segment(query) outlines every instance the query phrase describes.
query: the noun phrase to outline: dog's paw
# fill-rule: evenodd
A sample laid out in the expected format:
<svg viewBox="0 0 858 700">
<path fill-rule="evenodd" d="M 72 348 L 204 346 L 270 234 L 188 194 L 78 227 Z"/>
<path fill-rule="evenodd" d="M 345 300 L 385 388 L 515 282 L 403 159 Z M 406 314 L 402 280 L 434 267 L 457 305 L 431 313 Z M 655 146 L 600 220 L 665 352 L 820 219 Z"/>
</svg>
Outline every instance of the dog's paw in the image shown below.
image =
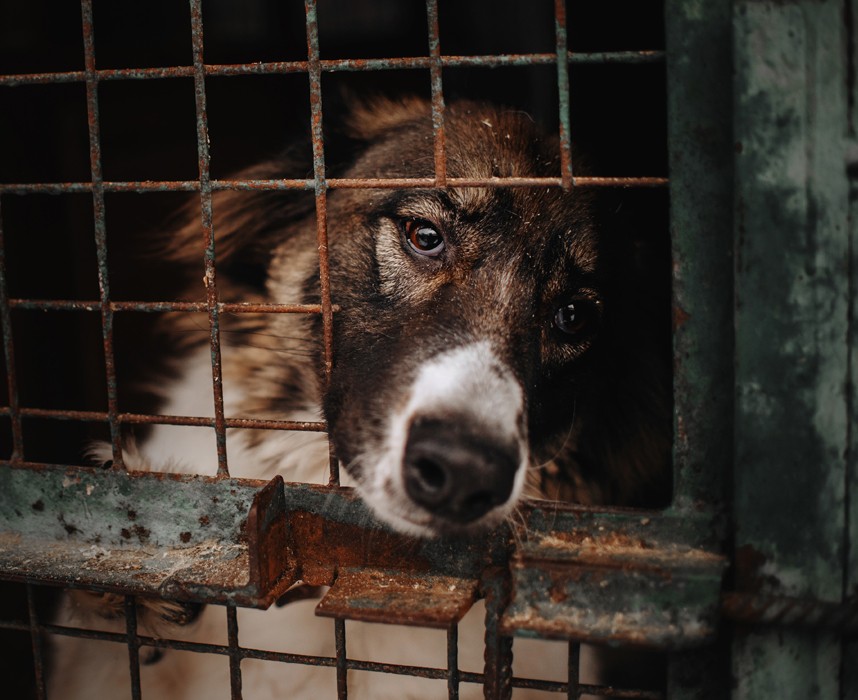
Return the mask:
<svg viewBox="0 0 858 700">
<path fill-rule="evenodd" d="M 172 601 L 153 598 L 137 597 L 137 611 L 139 623 L 151 626 L 173 625 L 186 626 L 193 624 L 198 618 L 205 606 L 201 603 Z M 101 593 L 79 590 L 73 590 L 68 593 L 74 611 L 78 616 L 85 617 L 93 616 L 106 620 L 119 620 L 125 618 L 125 596 L 117 593 Z"/>
<path fill-rule="evenodd" d="M 164 600 L 139 598 L 138 602 L 145 610 L 145 615 L 156 619 L 164 623 L 180 626 L 187 626 L 192 624 L 197 620 L 205 606 L 203 603 L 170 601 Z"/>
</svg>

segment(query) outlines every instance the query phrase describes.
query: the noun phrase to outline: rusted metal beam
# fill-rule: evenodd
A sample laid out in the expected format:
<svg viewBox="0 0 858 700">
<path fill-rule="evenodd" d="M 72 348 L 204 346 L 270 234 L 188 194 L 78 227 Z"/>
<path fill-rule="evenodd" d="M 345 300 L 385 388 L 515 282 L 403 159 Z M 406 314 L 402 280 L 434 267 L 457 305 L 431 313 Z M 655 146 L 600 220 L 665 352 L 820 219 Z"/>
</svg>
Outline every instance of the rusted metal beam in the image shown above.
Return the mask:
<svg viewBox="0 0 858 700">
<path fill-rule="evenodd" d="M 228 480 L 174 475 L 63 467 L 35 469 L 7 465 L 0 465 L 0 567 L 4 579 L 74 586 L 87 586 L 106 591 L 210 602 L 233 602 L 246 606 L 267 607 L 293 583 L 293 566 L 285 540 L 285 521 L 282 479 L 269 482 Z"/>
<path fill-rule="evenodd" d="M 320 602 L 316 610 L 317 614 L 328 617 L 338 617 L 371 622 L 385 622 L 395 618 L 398 624 L 414 625 L 427 627 L 448 628 L 459 622 L 477 598 L 478 580 L 450 576 L 418 575 L 392 570 L 362 569 L 344 569 L 339 572 L 334 584 Z"/>
<path fill-rule="evenodd" d="M 718 601 L 726 559 L 710 549 L 678 518 L 640 514 L 555 513 L 549 521 L 551 528 L 544 528 L 546 520 L 535 510 L 519 534 L 517 546 L 511 558 L 514 597 L 500 624 L 506 633 L 531 633 L 544 637 L 662 648 L 685 648 L 711 641 L 716 633 L 719 608 Z"/>
<path fill-rule="evenodd" d="M 500 619 L 494 622 L 499 667 L 496 681 L 503 685 L 503 639 L 515 634 L 581 638 L 586 615 L 611 614 L 612 627 L 596 627 L 590 639 L 676 647 L 699 643 L 715 634 L 710 612 L 717 608 L 723 560 L 707 548 L 709 524 L 665 514 L 573 508 L 535 501 L 522 506 L 523 527 L 516 533 L 507 528 L 478 537 L 431 540 L 409 538 L 379 525 L 351 489 L 237 479 L 59 467 L 27 468 L 4 463 L 0 471 L 0 577 L 187 600 L 267 607 L 298 580 L 314 586 L 333 586 L 319 612 L 343 618 L 448 627 L 462 616 L 477 595 L 492 596 Z M 673 617 L 665 617 L 672 604 L 678 609 Z"/>
</svg>

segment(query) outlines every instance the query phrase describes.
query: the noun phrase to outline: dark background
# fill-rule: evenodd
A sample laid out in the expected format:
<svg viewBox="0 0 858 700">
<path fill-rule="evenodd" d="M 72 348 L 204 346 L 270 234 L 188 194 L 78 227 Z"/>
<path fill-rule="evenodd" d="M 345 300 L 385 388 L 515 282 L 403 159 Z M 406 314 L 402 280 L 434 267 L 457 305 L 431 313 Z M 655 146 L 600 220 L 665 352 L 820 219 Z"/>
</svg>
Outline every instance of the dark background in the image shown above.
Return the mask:
<svg viewBox="0 0 858 700">
<path fill-rule="evenodd" d="M 667 174 L 664 65 L 570 65 L 572 142 L 586 155 L 593 176 L 663 176 Z M 105 180 L 176 180 L 197 178 L 196 127 L 193 78 L 102 82 L 98 89 L 103 171 Z M 1 196 L 0 220 L 5 238 L 8 292 L 14 298 L 98 300 L 91 194 Z M 85 182 L 90 180 L 85 85 L 81 83 L 0 87 L 0 183 Z M 27 407 L 105 411 L 107 407 L 99 313 L 13 311 L 13 325 L 20 404 Z M 309 133 L 309 84 L 305 74 L 267 76 L 211 77 L 206 80 L 213 177 L 222 178 L 274 154 Z M 175 0 L 94 0 L 95 49 L 97 68 L 159 67 L 192 64 L 188 3 Z M 298 0 L 204 0 L 205 62 L 213 64 L 307 59 L 303 3 Z M 443 55 L 554 52 L 554 5 L 550 0 L 440 0 L 440 47 Z M 321 58 L 424 56 L 428 54 L 425 4 L 419 0 L 318 0 Z M 112 298 L 162 300 L 176 294 L 171 271 L 145 253 L 153 235 L 179 205 L 198 194 L 106 194 L 105 203 Z M 74 0 L 0 0 L 0 74 L 83 70 L 80 6 Z M 575 52 L 664 49 L 663 8 L 660 0 L 570 0 L 567 4 L 569 47 Z M 485 99 L 524 110 L 549 129 L 557 129 L 556 70 L 552 66 L 444 69 L 444 99 Z M 667 297 L 670 282 L 665 190 L 627 190 L 605 192 L 602 204 L 615 229 L 628 236 L 658 268 L 657 294 Z M 381 94 L 430 94 L 427 70 L 323 74 L 323 118 L 331 139 L 327 156 L 336 161 L 336 131 L 351 101 Z M 83 464 L 87 441 L 107 436 L 104 425 L 27 418 L 24 422 L 25 459 L 36 462 Z M 143 396 L 122 388 L 127 378 L 143 376 L 151 315 L 117 314 L 116 351 L 121 411 L 147 412 L 155 409 Z M 0 673 L 6 698 L 32 697 L 29 634 L 0 632 Z M 26 619 L 26 601 L 20 586 L 0 583 L 0 619 Z M 9 418 L 0 417 L 0 460 L 12 452 Z M 4 358 L 0 357 L 0 405 L 8 405 Z M 663 325 L 668 329 L 669 307 L 665 301 Z"/>
</svg>

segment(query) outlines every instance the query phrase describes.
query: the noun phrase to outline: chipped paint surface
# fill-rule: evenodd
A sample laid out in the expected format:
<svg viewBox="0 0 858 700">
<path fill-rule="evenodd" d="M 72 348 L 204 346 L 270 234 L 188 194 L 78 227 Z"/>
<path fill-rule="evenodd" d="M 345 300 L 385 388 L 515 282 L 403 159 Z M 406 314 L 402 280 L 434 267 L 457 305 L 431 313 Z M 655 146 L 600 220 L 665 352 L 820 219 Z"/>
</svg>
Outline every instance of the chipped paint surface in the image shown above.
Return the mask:
<svg viewBox="0 0 858 700">
<path fill-rule="evenodd" d="M 692 1 L 668 0 L 664 9 L 667 24 L 668 124 L 671 210 L 670 214 L 673 272 L 674 364 L 674 504 L 681 509 L 720 508 L 727 500 L 724 476 L 731 468 L 733 389 L 732 211 L 732 151 L 730 102 L 731 82 L 730 2 L 723 0 Z"/>
<path fill-rule="evenodd" d="M 368 569 L 341 570 L 336 581 L 317 607 L 317 614 L 330 617 L 340 617 L 371 622 L 382 622 L 396 619 L 398 623 L 434 627 L 447 628 L 457 623 L 471 607 L 477 596 L 477 580 L 441 576 L 422 576 L 404 575 L 399 571 L 388 571 Z"/>
<path fill-rule="evenodd" d="M 850 426 L 856 421 L 847 389 L 850 382 L 850 315 L 855 292 L 846 273 L 849 265 L 849 186 L 845 164 L 847 123 L 847 38 L 842 3 L 824 0 L 792 2 L 739 2 L 734 5 L 736 81 L 735 91 L 736 157 L 736 549 L 736 579 L 738 592 L 817 600 L 835 607 L 843 600 L 848 555 L 847 518 Z M 851 698 L 841 671 L 841 642 L 831 632 L 738 629 L 733 649 L 734 698 Z"/>
<path fill-rule="evenodd" d="M 293 581 L 286 553 L 281 479 L 270 482 L 245 482 L 108 470 L 49 468 L 37 470 L 0 466 L 0 567 L 4 578 L 81 586 L 190 600 L 199 599 L 265 607 Z"/>
<path fill-rule="evenodd" d="M 464 615 L 479 595 L 493 597 L 497 616 L 510 604 L 502 619 L 493 621 L 495 635 L 544 633 L 549 636 L 579 637 L 581 628 L 572 626 L 570 617 L 576 609 L 582 624 L 593 625 L 598 639 L 654 646 L 684 646 L 714 634 L 709 613 L 717 607 L 723 560 L 707 548 L 711 523 L 656 513 L 567 508 L 537 503 L 522 505 L 523 526 L 519 532 L 501 531 L 471 539 L 413 539 L 379 526 L 351 489 L 246 480 L 61 468 L 28 469 L 0 465 L 0 568 L 4 577 L 192 600 L 267 607 L 298 580 L 313 586 L 333 586 L 320 605 L 320 613 L 353 619 L 448 627 Z M 496 642 L 502 663 L 504 643 Z"/>
<path fill-rule="evenodd" d="M 698 645 L 714 638 L 718 613 L 718 599 L 726 559 L 701 545 L 699 538 L 704 528 L 689 527 L 689 518 L 661 517 L 626 512 L 621 514 L 570 513 L 553 515 L 550 530 L 539 531 L 540 512 L 519 532 L 520 543 L 512 557 L 513 600 L 502 619 L 502 627 L 506 632 L 625 645 L 678 648 Z"/>
</svg>

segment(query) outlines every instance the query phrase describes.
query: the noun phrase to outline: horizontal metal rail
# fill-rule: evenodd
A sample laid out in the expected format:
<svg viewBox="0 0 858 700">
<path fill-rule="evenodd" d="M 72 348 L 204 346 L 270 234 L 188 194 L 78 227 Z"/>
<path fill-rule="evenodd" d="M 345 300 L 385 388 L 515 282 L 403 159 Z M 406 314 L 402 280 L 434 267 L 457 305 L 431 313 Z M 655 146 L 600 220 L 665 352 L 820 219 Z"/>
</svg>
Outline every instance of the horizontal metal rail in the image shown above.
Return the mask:
<svg viewBox="0 0 858 700">
<path fill-rule="evenodd" d="M 324 180 L 328 189 L 389 189 L 434 188 L 437 182 L 433 177 L 421 178 L 332 178 Z M 311 179 L 239 180 L 213 180 L 210 187 L 214 191 L 279 191 L 300 190 L 311 192 L 315 189 L 315 181 Z M 453 187 L 506 188 L 511 187 L 563 187 L 562 177 L 459 178 L 451 177 L 446 179 L 446 186 Z M 106 181 L 102 183 L 103 192 L 132 193 L 139 194 L 153 192 L 200 192 L 199 180 L 179 180 L 175 181 L 140 181 L 128 182 Z M 66 194 L 91 193 L 94 184 L 87 182 L 63 182 L 59 183 L 0 183 L 0 194 Z M 669 180 L 665 177 L 585 176 L 572 178 L 572 187 L 666 187 Z"/>
<path fill-rule="evenodd" d="M 156 648 L 224 655 L 237 654 L 240 658 L 324 667 L 335 667 L 337 662 L 335 657 L 276 652 L 239 646 L 233 650 L 227 645 L 192 642 L 136 635 L 138 645 Z M 348 658 L 346 662 L 348 670 L 406 675 L 434 680 L 447 680 L 449 670 L 439 668 L 365 661 Z M 128 634 L 91 630 L 48 624 L 37 624 L 37 630 L 42 633 L 125 644 L 129 643 Z M 578 684 L 578 695 L 595 695 L 609 698 L 647 700 L 662 700 L 665 696 L 662 692 L 631 689 L 625 689 L 593 684 Z M 541 690 L 552 692 L 564 693 L 568 691 L 568 683 L 514 677 L 511 684 L 515 687 Z M 29 622 L 0 620 L 0 629 L 6 629 L 27 632 L 31 631 L 32 626 Z M 484 674 L 464 671 L 459 671 L 459 681 L 480 684 L 484 683 Z"/>
<path fill-rule="evenodd" d="M 239 314 L 246 313 L 285 313 L 318 314 L 321 308 L 320 304 L 288 304 L 266 303 L 236 303 L 218 302 L 217 307 L 221 313 Z M 132 301 L 112 301 L 108 304 L 112 311 L 155 312 L 208 312 L 208 305 L 204 302 L 154 302 Z M 89 300 L 60 300 L 20 299 L 8 299 L 9 308 L 44 311 L 101 311 L 100 302 Z M 338 311 L 340 306 L 334 305 L 333 310 Z"/>
<path fill-rule="evenodd" d="M 15 410 L 8 406 L 0 406 L 0 416 L 17 416 L 31 418 L 81 421 L 86 422 L 105 422 L 109 420 L 108 412 L 74 410 L 31 408 L 19 408 Z M 286 421 L 270 419 L 226 418 L 226 428 L 233 428 L 327 432 L 327 423 L 320 421 Z M 152 414 L 120 413 L 115 416 L 119 424 L 160 424 L 182 426 L 215 427 L 214 418 Z"/>
<path fill-rule="evenodd" d="M 531 54 L 467 55 L 441 56 L 437 59 L 425 56 L 366 59 L 323 59 L 319 61 L 322 72 L 353 72 L 410 69 L 428 69 L 439 59 L 442 68 L 471 67 L 482 67 L 491 68 L 511 66 L 548 65 L 557 63 L 557 53 L 529 53 Z M 203 66 L 206 77 L 229 77 L 245 75 L 270 75 L 300 73 L 308 73 L 309 61 L 280 61 L 276 62 L 257 62 L 237 64 L 207 64 Z M 566 54 L 570 64 L 637 64 L 663 62 L 665 51 L 623 51 L 580 53 L 571 51 Z M 97 81 L 190 78 L 194 75 L 194 66 L 113 69 L 101 69 L 94 72 Z M 86 80 L 86 71 L 65 71 L 22 74 L 12 74 L 0 76 L 0 85 L 10 86 L 78 82 Z"/>
<path fill-rule="evenodd" d="M 858 635 L 858 597 L 842 603 L 821 601 L 813 599 L 734 592 L 723 593 L 721 610 L 725 617 L 739 624 L 768 625 L 785 628 L 822 629 L 845 635 Z"/>
<path fill-rule="evenodd" d="M 785 628 L 824 629 L 851 636 L 858 632 L 858 602 L 837 603 L 780 596 L 771 596 L 730 591 L 722 594 L 721 609 L 726 619 L 742 624 L 762 624 Z M 30 631 L 30 626 L 28 622 L 0 619 L 0 628 L 21 631 Z M 63 628 L 54 626 L 40 625 L 43 631 L 71 636 L 85 636 L 99 639 L 103 637 L 91 637 L 87 634 L 73 635 L 77 628 Z M 118 634 L 103 638 L 111 641 L 124 641 L 124 635 Z M 151 646 L 159 646 L 167 640 L 158 640 Z M 480 675 L 461 672 L 463 677 L 467 675 Z M 536 687 L 534 684 L 520 687 Z"/>
</svg>

